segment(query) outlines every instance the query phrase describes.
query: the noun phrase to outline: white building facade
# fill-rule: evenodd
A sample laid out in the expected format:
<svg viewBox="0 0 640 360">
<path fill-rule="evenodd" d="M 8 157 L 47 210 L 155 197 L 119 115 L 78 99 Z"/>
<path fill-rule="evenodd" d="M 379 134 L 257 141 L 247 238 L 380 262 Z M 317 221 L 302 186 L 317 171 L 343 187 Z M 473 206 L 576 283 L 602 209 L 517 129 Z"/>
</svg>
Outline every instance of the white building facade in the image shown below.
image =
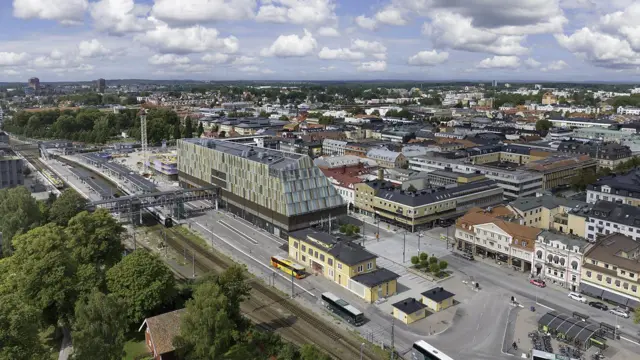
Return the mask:
<svg viewBox="0 0 640 360">
<path fill-rule="evenodd" d="M 583 261 L 583 256 L 589 242 L 577 237 L 572 237 L 562 234 L 558 234 L 547 231 L 543 231 L 538 237 L 536 241 L 533 259 L 532 275 L 541 278 L 549 285 L 556 285 L 573 291 L 577 291 L 579 287 L 581 276 L 581 269 Z"/>
</svg>

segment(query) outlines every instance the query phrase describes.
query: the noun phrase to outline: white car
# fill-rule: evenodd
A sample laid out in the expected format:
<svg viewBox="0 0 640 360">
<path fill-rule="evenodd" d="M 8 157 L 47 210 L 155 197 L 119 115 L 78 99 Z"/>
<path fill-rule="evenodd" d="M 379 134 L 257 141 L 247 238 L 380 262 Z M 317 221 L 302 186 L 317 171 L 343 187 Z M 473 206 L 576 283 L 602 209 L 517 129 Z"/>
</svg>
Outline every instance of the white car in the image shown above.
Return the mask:
<svg viewBox="0 0 640 360">
<path fill-rule="evenodd" d="M 609 312 L 617 316 L 619 316 L 625 318 L 629 318 L 629 313 L 622 309 L 616 308 L 612 308 L 614 309 L 610 309 Z"/>
<path fill-rule="evenodd" d="M 587 303 L 587 298 L 580 294 L 578 293 L 572 292 L 568 294 L 568 297 L 572 299 L 583 303 Z"/>
</svg>

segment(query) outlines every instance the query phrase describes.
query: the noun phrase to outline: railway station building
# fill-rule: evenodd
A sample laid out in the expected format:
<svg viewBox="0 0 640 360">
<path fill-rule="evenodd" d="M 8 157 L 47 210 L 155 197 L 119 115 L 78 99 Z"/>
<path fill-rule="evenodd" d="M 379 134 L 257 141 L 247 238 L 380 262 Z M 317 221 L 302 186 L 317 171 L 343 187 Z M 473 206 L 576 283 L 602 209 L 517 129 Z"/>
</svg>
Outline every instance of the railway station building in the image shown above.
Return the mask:
<svg viewBox="0 0 640 360">
<path fill-rule="evenodd" d="M 289 257 L 307 268 L 307 272 L 322 275 L 327 278 L 356 294 L 367 302 L 372 303 L 379 299 L 394 295 L 397 291 L 397 281 L 399 275 L 387 269 L 378 267 L 376 263 L 376 256 L 357 243 L 309 228 L 289 233 Z"/>
<path fill-rule="evenodd" d="M 230 139 L 178 139 L 178 176 L 182 187 L 204 187 L 213 185 L 220 187 L 218 204 L 230 212 L 286 240 L 290 232 L 306 228 L 347 213 L 347 205 L 331 183 L 307 155 L 292 153 L 259 147 L 244 143 L 238 143 Z"/>
</svg>

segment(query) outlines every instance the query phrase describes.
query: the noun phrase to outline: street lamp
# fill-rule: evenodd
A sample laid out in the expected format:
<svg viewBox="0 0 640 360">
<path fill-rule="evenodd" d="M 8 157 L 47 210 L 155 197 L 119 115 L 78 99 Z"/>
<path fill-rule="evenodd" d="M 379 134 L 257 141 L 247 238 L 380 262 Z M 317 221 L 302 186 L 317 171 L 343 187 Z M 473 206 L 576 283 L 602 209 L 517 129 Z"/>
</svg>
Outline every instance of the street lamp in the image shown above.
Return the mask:
<svg viewBox="0 0 640 360">
<path fill-rule="evenodd" d="M 405 262 L 405 256 L 406 240 L 406 236 L 407 230 L 405 229 L 403 236 L 403 265 Z"/>
<path fill-rule="evenodd" d="M 421 231 L 419 231 L 417 235 L 418 239 L 418 256 L 420 253 L 420 239 L 423 235 Z"/>
</svg>

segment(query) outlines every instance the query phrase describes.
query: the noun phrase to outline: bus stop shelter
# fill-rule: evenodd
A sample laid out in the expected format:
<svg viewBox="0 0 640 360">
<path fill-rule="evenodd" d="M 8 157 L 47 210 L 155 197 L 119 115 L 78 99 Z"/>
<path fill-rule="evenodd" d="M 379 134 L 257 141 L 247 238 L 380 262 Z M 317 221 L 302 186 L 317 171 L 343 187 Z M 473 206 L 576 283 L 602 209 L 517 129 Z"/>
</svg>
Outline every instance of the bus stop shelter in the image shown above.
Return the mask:
<svg viewBox="0 0 640 360">
<path fill-rule="evenodd" d="M 596 346 L 602 348 L 606 347 L 606 339 L 599 335 L 601 331 L 600 327 L 587 321 L 554 311 L 549 311 L 538 320 L 538 325 L 540 330 L 552 334 L 558 339 L 566 342 L 585 350 L 592 346 Z"/>
</svg>

